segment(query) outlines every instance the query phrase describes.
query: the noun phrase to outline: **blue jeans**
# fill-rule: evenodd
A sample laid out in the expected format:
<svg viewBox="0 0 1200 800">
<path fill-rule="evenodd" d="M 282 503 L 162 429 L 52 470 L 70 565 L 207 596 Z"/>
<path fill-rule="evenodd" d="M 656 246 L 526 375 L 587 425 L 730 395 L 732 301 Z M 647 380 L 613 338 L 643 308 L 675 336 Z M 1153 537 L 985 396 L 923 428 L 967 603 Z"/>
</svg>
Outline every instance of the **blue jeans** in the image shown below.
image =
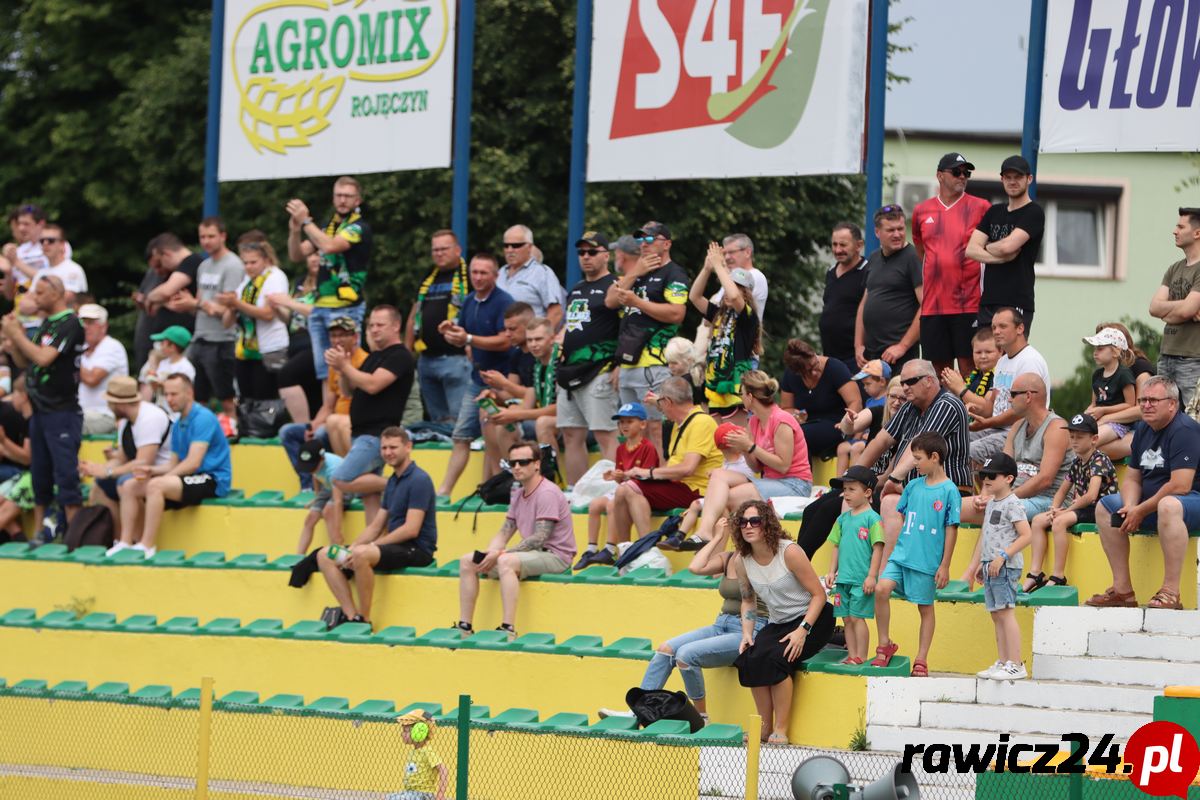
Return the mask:
<svg viewBox="0 0 1200 800">
<path fill-rule="evenodd" d="M 29 421 L 29 438 L 31 442 L 31 478 L 35 501 L 38 506 L 47 507 L 53 502 L 56 485 L 58 492 L 58 501 L 62 506 L 82 505 L 82 497 L 78 467 L 78 453 L 81 442 L 82 428 L 82 413 L 78 411 L 60 411 L 56 412 L 34 412 Z"/>
<path fill-rule="evenodd" d="M 371 473 L 381 473 L 384 463 L 380 453 L 380 437 L 364 434 L 353 438 L 350 449 L 343 461 L 334 471 L 331 478 L 336 481 L 350 482 L 363 475 Z"/>
<path fill-rule="evenodd" d="M 331 347 L 331 341 L 329 335 L 329 321 L 337 317 L 348 316 L 355 320 L 358 324 L 361 332 L 366 306 L 362 303 L 352 306 L 341 308 L 314 307 L 308 321 L 308 328 L 310 335 L 315 372 L 318 380 L 323 382 L 328 376 L 328 367 L 324 359 L 325 351 Z"/>
<path fill-rule="evenodd" d="M 290 423 L 283 426 L 279 432 L 279 438 L 290 462 L 298 474 L 301 491 L 313 490 L 312 474 L 302 472 L 298 469 L 300 448 L 304 445 L 307 426 L 301 423 Z M 319 426 L 313 435 L 313 439 L 319 441 L 324 448 L 329 449 L 329 440 L 324 426 Z"/>
<path fill-rule="evenodd" d="M 741 620 L 738 616 L 721 613 L 716 619 L 713 625 L 702 627 L 669 640 L 664 644 L 673 651 L 671 655 L 656 651 L 646 670 L 641 685 L 641 689 L 652 690 L 662 689 L 670 675 L 672 668 L 678 666 L 688 697 L 693 701 L 705 699 L 705 689 L 702 668 L 710 667 L 731 666 L 738 655 L 742 634 Z M 758 618 L 755 624 L 755 636 L 766 623 L 766 619 Z M 678 665 L 682 661 L 687 667 Z"/>
<path fill-rule="evenodd" d="M 471 384 L 471 363 L 467 357 L 458 355 L 432 356 L 423 354 L 418 359 L 417 370 L 421 396 L 430 421 L 434 422 L 455 424 L 462 401 L 462 397 Z"/>
</svg>

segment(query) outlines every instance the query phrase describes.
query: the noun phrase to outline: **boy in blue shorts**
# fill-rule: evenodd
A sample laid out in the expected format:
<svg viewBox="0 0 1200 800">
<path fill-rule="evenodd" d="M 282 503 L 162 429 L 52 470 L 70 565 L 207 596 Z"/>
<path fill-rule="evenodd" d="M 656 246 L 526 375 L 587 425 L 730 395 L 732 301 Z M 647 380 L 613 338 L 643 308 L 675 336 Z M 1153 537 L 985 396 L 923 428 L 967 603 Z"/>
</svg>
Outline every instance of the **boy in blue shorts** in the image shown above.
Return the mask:
<svg viewBox="0 0 1200 800">
<path fill-rule="evenodd" d="M 1032 540 L 1031 528 L 1027 520 L 1025 505 L 1011 490 L 1019 469 L 1012 456 L 1002 453 L 985 461 L 978 471 L 984 494 L 990 497 L 985 510 L 980 537 L 970 565 L 964 578 L 971 589 L 976 579 L 983 583 L 986 609 L 991 614 L 996 636 L 998 659 L 993 665 L 977 673 L 977 677 L 996 680 L 1020 680 L 1028 677 L 1021 655 L 1021 633 L 1015 614 L 1019 581 L 1023 565 L 1022 551 Z"/>
<path fill-rule="evenodd" d="M 934 602 L 936 590 L 946 586 L 960 518 L 961 498 L 957 488 L 947 477 L 944 469 L 947 447 L 945 439 L 937 433 L 925 432 L 911 439 L 910 449 L 921 477 L 909 482 L 904 489 L 896 509 L 904 516 L 904 526 L 877 585 L 875 596 L 875 611 L 879 641 L 871 666 L 887 666 L 900 647 L 889 637 L 890 597 L 894 591 L 918 606 L 920 621 L 918 654 L 913 663 L 911 676 L 928 677 L 927 659 L 935 628 Z"/>
<path fill-rule="evenodd" d="M 869 630 L 866 620 L 874 618 L 874 594 L 882 558 L 884 539 L 881 516 L 869 506 L 877 479 L 870 467 L 852 466 L 838 478 L 829 480 L 832 487 L 841 489 L 848 509 L 838 517 L 827 540 L 833 547 L 828 575 L 825 580 L 827 588 L 835 593 L 831 596 L 835 617 L 844 621 L 847 656 L 841 663 L 855 665 L 863 663 L 869 651 Z"/>
</svg>

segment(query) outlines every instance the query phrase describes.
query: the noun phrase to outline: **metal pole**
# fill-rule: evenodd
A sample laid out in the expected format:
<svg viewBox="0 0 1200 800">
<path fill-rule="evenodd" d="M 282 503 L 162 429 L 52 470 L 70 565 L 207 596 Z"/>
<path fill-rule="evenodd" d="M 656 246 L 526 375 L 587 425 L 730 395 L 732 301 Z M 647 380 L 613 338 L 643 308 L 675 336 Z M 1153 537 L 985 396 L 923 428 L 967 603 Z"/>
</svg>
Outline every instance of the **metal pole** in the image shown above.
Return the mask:
<svg viewBox="0 0 1200 800">
<path fill-rule="evenodd" d="M 456 797 L 465 800 L 468 796 L 469 756 L 470 744 L 470 712 L 471 700 L 470 696 L 464 694 L 459 697 L 458 726 L 458 741 Z"/>
<path fill-rule="evenodd" d="M 1028 51 L 1021 155 L 1029 162 L 1032 172 L 1036 177 L 1040 144 L 1040 117 L 1042 96 L 1047 12 L 1048 0 L 1031 0 L 1031 13 L 1028 42 Z M 1030 186 L 1030 196 L 1036 200 L 1037 182 Z"/>
<path fill-rule="evenodd" d="M 870 11 L 870 35 L 866 163 L 865 168 L 867 182 L 866 201 L 866 221 L 864 226 L 865 252 L 869 253 L 878 248 L 879 244 L 874 232 L 873 215 L 882 204 L 883 174 L 883 158 L 885 127 L 885 111 L 887 60 L 888 0 L 872 0 Z"/>
<path fill-rule="evenodd" d="M 214 680 L 210 677 L 203 677 L 201 684 L 198 726 L 197 773 L 195 789 L 195 800 L 206 800 L 209 796 L 208 787 L 211 753 L 211 730 Z"/>
<path fill-rule="evenodd" d="M 566 274 L 566 285 L 569 289 L 580 280 L 580 271 L 574 244 L 584 233 L 586 194 L 586 165 L 593 21 L 593 0 L 577 0 L 572 134 L 571 157 L 569 175 L 568 226 L 565 260 Z"/>
<path fill-rule="evenodd" d="M 212 0 L 212 20 L 210 38 L 210 59 L 204 178 L 204 190 L 203 213 L 205 217 L 219 214 L 218 169 L 220 138 L 220 110 L 222 86 L 223 36 L 224 32 L 225 0 Z"/>
<path fill-rule="evenodd" d="M 453 154 L 452 228 L 465 252 L 468 247 L 468 218 L 469 210 L 471 123 L 473 79 L 475 12 L 475 0 L 459 0 L 457 23 L 457 46 Z"/>
<path fill-rule="evenodd" d="M 746 767 L 746 778 L 744 790 L 744 800 L 758 800 L 759 778 L 760 736 L 762 717 L 756 714 L 751 714 L 748 721 Z"/>
</svg>

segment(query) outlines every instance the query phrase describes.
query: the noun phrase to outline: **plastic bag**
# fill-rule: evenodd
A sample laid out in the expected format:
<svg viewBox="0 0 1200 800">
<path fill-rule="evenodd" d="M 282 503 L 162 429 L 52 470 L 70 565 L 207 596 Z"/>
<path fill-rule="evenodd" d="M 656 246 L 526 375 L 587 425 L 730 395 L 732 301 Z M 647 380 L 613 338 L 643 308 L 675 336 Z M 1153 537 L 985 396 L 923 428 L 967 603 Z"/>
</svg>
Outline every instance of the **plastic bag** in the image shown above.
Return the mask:
<svg viewBox="0 0 1200 800">
<path fill-rule="evenodd" d="M 672 575 L 671 563 L 663 551 L 657 547 L 651 547 L 637 557 L 630 563 L 619 570 L 619 574 L 624 575 L 633 570 L 643 567 L 651 567 L 664 570 L 665 575 Z M 618 558 L 631 546 L 631 542 L 623 542 L 618 544 Z"/>
<path fill-rule="evenodd" d="M 615 468 L 614 462 L 606 459 L 601 459 L 589 468 L 574 486 L 569 498 L 571 507 L 586 505 L 596 498 L 603 497 L 616 490 L 618 483 L 602 478 L 604 473 Z"/>
</svg>

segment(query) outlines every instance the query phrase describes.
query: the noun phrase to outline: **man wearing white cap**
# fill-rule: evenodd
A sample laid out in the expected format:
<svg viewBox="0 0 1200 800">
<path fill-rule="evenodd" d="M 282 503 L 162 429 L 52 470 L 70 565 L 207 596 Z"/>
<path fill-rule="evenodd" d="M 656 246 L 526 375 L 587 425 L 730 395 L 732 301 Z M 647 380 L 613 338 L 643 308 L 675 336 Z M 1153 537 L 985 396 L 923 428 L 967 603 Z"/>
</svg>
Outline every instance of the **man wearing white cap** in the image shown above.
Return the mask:
<svg viewBox="0 0 1200 800">
<path fill-rule="evenodd" d="M 116 430 L 116 421 L 105 397 L 110 379 L 115 376 L 127 376 L 129 372 L 128 356 L 123 345 L 108 334 L 108 314 L 105 308 L 97 304 L 89 303 L 80 307 L 78 315 L 84 329 L 85 347 L 80 364 L 79 402 L 83 412 L 83 435 L 98 435 L 111 433 Z"/>
</svg>

